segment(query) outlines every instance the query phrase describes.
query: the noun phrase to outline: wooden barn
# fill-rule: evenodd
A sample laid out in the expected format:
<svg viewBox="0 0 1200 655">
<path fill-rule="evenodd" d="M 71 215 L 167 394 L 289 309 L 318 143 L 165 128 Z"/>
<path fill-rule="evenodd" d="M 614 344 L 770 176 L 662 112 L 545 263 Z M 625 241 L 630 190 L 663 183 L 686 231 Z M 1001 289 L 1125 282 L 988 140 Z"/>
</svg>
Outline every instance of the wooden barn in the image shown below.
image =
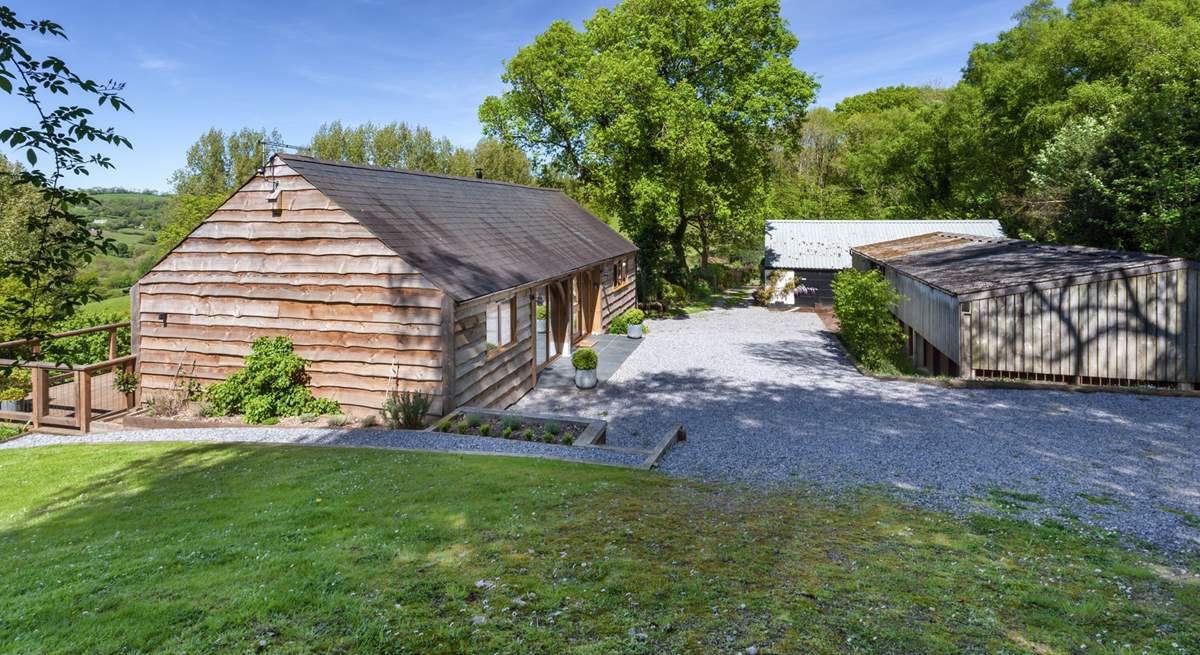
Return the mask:
<svg viewBox="0 0 1200 655">
<path fill-rule="evenodd" d="M 138 282 L 133 291 L 134 348 L 138 352 L 143 396 L 149 398 L 171 389 L 177 376 L 192 376 L 206 385 L 235 373 L 255 338 L 281 335 L 291 338 L 299 355 L 309 361 L 314 394 L 339 401 L 348 413 L 367 414 L 380 408 L 394 372 L 401 387 L 433 394 L 435 415 L 460 406 L 507 406 L 531 389 L 541 368 L 636 304 L 635 246 L 560 191 L 487 180 L 400 171 L 279 153 Z"/>
<path fill-rule="evenodd" d="M 764 236 L 763 280 L 768 280 L 774 272 L 780 279 L 770 304 L 814 308 L 831 308 L 833 303 L 832 280 L 837 271 L 852 267 L 850 251 L 853 247 L 940 231 L 999 237 L 1004 236 L 1000 223 L 993 220 L 822 220 L 796 219 L 766 221 Z"/>
<path fill-rule="evenodd" d="M 860 270 L 879 268 L 905 298 L 896 315 L 905 328 L 910 356 L 919 367 L 950 376 L 1028 379 L 1097 385 L 1194 387 L 1200 374 L 1200 265 L 1188 260 L 1152 254 L 1049 245 L 1024 241 L 946 233 L 934 233 L 854 248 L 854 267 Z"/>
</svg>

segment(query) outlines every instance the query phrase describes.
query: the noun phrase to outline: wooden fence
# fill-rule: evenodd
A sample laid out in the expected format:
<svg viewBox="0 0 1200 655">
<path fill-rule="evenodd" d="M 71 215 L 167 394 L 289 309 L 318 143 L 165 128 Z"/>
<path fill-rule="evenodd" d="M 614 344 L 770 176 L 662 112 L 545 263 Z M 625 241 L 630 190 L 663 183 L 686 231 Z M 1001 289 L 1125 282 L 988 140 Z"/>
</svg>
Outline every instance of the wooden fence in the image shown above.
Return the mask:
<svg viewBox="0 0 1200 655">
<path fill-rule="evenodd" d="M 24 399 L 5 401 L 0 406 L 0 420 L 32 423 L 34 429 L 51 428 L 81 433 L 89 432 L 93 421 L 114 417 L 136 407 L 136 392 L 123 393 L 116 388 L 117 373 L 132 374 L 136 369 L 137 355 L 118 356 L 117 330 L 131 326 L 125 322 L 74 330 L 41 338 L 0 343 L 0 351 L 17 348 L 30 348 L 31 360 L 0 359 L 0 370 L 25 370 L 29 372 L 32 388 Z M 108 332 L 108 357 L 104 361 L 83 365 L 75 365 L 38 361 L 43 344 L 56 339 L 97 333 Z"/>
</svg>

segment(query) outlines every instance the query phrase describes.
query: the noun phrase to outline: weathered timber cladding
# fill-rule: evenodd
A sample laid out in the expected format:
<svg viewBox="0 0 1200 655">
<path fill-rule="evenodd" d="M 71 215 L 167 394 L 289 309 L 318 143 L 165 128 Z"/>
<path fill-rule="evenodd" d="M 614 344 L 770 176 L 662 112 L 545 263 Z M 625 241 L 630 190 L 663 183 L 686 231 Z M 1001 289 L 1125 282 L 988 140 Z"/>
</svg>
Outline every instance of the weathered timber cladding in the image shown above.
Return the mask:
<svg viewBox="0 0 1200 655">
<path fill-rule="evenodd" d="M 920 333 L 924 340 L 955 362 L 959 361 L 958 300 L 943 292 L 921 284 L 913 279 L 890 270 L 884 274 L 905 300 L 897 310 L 897 317 L 904 323 Z"/>
<path fill-rule="evenodd" d="M 973 369 L 1013 374 L 1067 378 L 1091 378 L 1100 383 L 1172 383 L 1193 384 L 1197 382 L 1197 339 L 1200 298 L 1196 292 L 1199 271 L 1184 268 L 1048 289 L 1034 289 L 1020 293 L 968 301 L 973 329 L 969 336 L 971 365 Z M 1024 314 L 1006 313 L 1006 308 L 1022 304 L 1026 309 Z"/>
<path fill-rule="evenodd" d="M 513 403 L 532 388 L 533 332 L 530 312 L 531 292 L 527 289 L 507 294 L 498 294 L 456 305 L 454 310 L 455 376 L 455 406 L 505 407 Z M 485 322 L 488 304 L 516 296 L 516 328 L 513 341 L 499 349 L 487 350 Z"/>
<path fill-rule="evenodd" d="M 1109 270 L 1054 280 L 1037 280 L 989 291 L 983 288 L 960 294 L 946 291 L 855 251 L 855 267 L 861 270 L 878 267 L 906 299 L 896 317 L 913 328 L 915 336 L 932 344 L 961 366 L 961 374 L 1055 380 L 1091 384 L 1142 384 L 1192 386 L 1200 381 L 1200 271 L 1194 263 L 1176 259 L 1148 265 L 1138 262 L 1128 270 Z"/>
<path fill-rule="evenodd" d="M 636 306 L 637 297 L 636 290 L 636 269 L 633 257 L 623 258 L 626 263 L 628 272 L 626 279 L 618 283 L 615 277 L 614 266 L 619 260 L 615 260 L 604 264 L 600 298 L 602 327 L 607 328 L 613 318 Z"/>
<path fill-rule="evenodd" d="M 285 166 L 276 164 L 271 171 L 283 191 L 279 212 L 267 200 L 268 180 L 257 176 L 236 193 L 138 283 L 138 329 L 142 387 L 149 398 L 172 388 L 176 374 L 194 377 L 206 385 L 224 379 L 239 369 L 254 340 L 264 336 L 288 336 L 298 355 L 310 361 L 311 387 L 316 395 L 336 399 L 347 411 L 363 414 L 376 411 L 383 403 L 394 364 L 399 374 L 401 388 L 424 391 L 434 395 L 433 414 L 442 412 L 445 356 L 441 334 L 444 294 L 316 189 Z"/>
</svg>

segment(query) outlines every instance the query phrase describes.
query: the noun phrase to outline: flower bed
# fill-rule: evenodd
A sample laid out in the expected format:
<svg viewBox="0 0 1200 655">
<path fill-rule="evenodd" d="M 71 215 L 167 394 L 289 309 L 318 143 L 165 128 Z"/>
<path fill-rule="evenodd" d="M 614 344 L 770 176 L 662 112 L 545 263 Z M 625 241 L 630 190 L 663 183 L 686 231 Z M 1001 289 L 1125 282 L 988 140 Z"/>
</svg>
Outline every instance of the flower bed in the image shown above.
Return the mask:
<svg viewBox="0 0 1200 655">
<path fill-rule="evenodd" d="M 557 417 L 531 416 L 468 408 L 454 413 L 438 421 L 431 429 L 435 432 L 565 445 L 590 445 L 603 439 L 603 425 L 597 427 L 594 422 Z"/>
</svg>

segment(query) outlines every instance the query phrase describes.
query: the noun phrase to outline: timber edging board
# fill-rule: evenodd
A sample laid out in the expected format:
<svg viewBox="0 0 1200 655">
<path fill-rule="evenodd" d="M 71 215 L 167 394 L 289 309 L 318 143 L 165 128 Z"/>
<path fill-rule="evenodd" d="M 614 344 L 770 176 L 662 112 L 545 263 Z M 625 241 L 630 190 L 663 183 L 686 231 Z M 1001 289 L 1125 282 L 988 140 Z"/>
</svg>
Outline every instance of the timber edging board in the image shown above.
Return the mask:
<svg viewBox="0 0 1200 655">
<path fill-rule="evenodd" d="M 658 445 L 646 458 L 642 463 L 640 468 L 648 470 L 657 466 L 660 461 L 675 443 L 679 442 L 686 441 L 686 431 L 682 424 L 675 424 L 668 432 Z"/>
</svg>

